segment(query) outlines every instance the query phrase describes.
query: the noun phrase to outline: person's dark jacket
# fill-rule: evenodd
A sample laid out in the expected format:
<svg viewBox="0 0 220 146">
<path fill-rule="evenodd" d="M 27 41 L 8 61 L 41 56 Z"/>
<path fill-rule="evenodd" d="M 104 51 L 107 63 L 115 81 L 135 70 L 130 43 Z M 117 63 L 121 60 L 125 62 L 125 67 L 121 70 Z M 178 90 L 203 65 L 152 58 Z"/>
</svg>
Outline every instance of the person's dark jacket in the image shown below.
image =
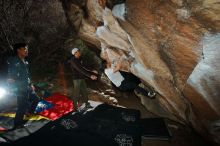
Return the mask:
<svg viewBox="0 0 220 146">
<path fill-rule="evenodd" d="M 85 67 L 83 66 L 82 61 L 79 57 L 79 59 L 74 57 L 73 55 L 70 60 L 67 62 L 71 64 L 70 65 L 73 75 L 73 79 L 84 79 L 92 77 L 90 76 L 93 75 L 97 76 L 96 74 L 89 70 Z"/>
<path fill-rule="evenodd" d="M 19 92 L 20 91 L 27 91 L 28 87 L 29 89 L 30 81 L 30 76 L 29 72 L 28 63 L 29 62 L 25 61 L 24 62 L 16 56 L 14 57 L 12 57 L 8 59 L 8 79 L 12 79 L 16 82 L 13 83 L 13 86 L 17 88 Z"/>
</svg>

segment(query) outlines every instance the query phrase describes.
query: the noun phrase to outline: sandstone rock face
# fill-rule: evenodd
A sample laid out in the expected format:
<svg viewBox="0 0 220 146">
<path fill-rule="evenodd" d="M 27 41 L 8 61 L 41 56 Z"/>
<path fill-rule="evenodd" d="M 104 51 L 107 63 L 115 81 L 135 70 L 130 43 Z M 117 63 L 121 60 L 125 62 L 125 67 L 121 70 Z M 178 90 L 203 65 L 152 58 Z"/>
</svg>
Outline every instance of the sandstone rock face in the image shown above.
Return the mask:
<svg viewBox="0 0 220 146">
<path fill-rule="evenodd" d="M 155 100 L 151 100 L 141 97 L 141 101 L 148 109 L 157 114 L 180 122 L 192 125 L 195 129 L 203 135 L 212 135 L 212 140 L 219 142 L 218 132 L 219 130 L 220 108 L 220 93 L 219 89 L 220 85 L 220 48 L 220 20 L 220 3 L 216 0 L 198 0 L 191 2 L 180 0 L 160 1 L 162 0 L 127 0 L 125 4 L 115 5 L 112 10 L 106 7 L 107 2 L 102 0 L 88 0 L 86 5 L 87 9 L 88 17 L 81 17 L 74 21 L 82 20 L 78 32 L 79 36 L 87 42 L 94 45 L 103 51 L 108 51 L 112 62 L 120 60 L 122 55 L 126 66 L 124 70 L 131 72 L 143 80 L 144 85 L 150 86 L 158 93 Z M 69 8 L 67 17 L 71 17 L 71 11 Z M 110 55 L 115 53 L 119 55 L 112 55 Z"/>
<path fill-rule="evenodd" d="M 101 43 L 100 42 L 98 39 L 98 38 L 95 33 L 96 33 L 96 31 L 95 27 L 90 24 L 88 20 L 82 19 L 81 27 L 79 29 L 79 33 L 78 33 L 80 38 L 84 40 L 86 40 L 84 41 L 90 44 L 92 44 L 98 48 L 100 48 Z"/>
</svg>

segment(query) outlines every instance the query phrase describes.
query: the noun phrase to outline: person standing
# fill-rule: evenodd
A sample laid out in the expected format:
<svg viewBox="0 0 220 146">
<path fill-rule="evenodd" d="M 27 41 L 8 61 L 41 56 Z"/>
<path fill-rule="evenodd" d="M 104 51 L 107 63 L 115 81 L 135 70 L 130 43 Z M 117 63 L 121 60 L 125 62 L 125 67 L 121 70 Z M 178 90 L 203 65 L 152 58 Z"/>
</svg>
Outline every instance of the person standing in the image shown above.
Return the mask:
<svg viewBox="0 0 220 146">
<path fill-rule="evenodd" d="M 78 111 L 78 106 L 81 105 L 85 104 L 85 107 L 88 108 L 90 107 L 90 105 L 88 101 L 88 94 L 87 87 L 85 79 L 97 80 L 98 73 L 96 70 L 92 70 L 92 71 L 88 69 L 84 66 L 82 61 L 81 54 L 80 50 L 77 48 L 73 48 L 71 51 L 72 55 L 71 59 L 69 61 L 72 72 L 73 82 L 74 89 L 73 90 L 73 94 L 72 101 L 73 99 L 75 109 Z"/>
<path fill-rule="evenodd" d="M 26 113 L 33 113 L 36 107 L 39 100 L 39 99 L 34 90 L 34 86 L 31 83 L 29 70 L 28 66 L 28 62 L 24 59 L 28 56 L 28 48 L 27 44 L 23 43 L 18 43 L 13 46 L 14 51 L 16 55 L 8 59 L 8 75 L 7 80 L 10 87 L 17 90 L 14 91 L 17 98 L 17 109 L 14 121 L 14 127 L 13 129 L 22 127 L 25 122 L 23 118 Z"/>
</svg>

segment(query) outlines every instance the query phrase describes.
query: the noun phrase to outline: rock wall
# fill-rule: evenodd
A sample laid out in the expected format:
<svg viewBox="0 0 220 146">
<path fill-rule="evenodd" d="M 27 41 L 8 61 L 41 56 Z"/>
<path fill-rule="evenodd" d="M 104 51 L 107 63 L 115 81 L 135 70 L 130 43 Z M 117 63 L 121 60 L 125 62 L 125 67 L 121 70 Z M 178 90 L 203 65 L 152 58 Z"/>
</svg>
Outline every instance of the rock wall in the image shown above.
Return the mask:
<svg viewBox="0 0 220 146">
<path fill-rule="evenodd" d="M 114 8 L 111 0 L 87 0 L 83 7 L 71 0 L 63 0 L 64 9 L 67 13 L 67 17 L 72 18 L 70 22 L 76 29 L 80 37 L 88 43 L 92 44 L 101 50 L 101 58 L 104 51 L 108 52 L 112 62 L 116 62 L 122 58 L 124 62 L 123 70 L 130 72 L 141 78 L 144 84 L 152 87 L 157 93 L 156 99 L 150 99 L 140 97 L 143 104 L 152 112 L 157 114 L 192 126 L 204 136 L 211 135 L 212 139 L 218 142 L 220 111 L 220 91 L 218 91 L 220 86 L 220 64 L 219 66 L 220 58 L 220 25 L 220 3 L 216 0 L 198 0 L 191 2 L 180 0 L 160 1 L 162 0 L 128 0 L 124 3 L 114 1 Z M 77 7 L 81 15 L 75 15 L 76 11 L 73 7 Z M 112 5 L 112 9 L 107 7 Z"/>
</svg>

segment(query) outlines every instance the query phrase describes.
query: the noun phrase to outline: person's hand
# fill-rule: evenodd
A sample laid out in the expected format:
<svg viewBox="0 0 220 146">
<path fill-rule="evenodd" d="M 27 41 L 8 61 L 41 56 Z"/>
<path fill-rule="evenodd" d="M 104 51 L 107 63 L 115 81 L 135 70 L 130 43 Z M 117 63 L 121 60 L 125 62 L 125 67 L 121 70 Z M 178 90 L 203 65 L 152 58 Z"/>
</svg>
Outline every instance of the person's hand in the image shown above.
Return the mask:
<svg viewBox="0 0 220 146">
<path fill-rule="evenodd" d="M 96 70 L 92 70 L 93 73 L 98 74 L 98 71 Z"/>
<path fill-rule="evenodd" d="M 108 56 L 106 49 L 103 54 L 103 57 L 106 59 Z"/>
<path fill-rule="evenodd" d="M 35 89 L 34 85 L 31 85 L 31 90 L 34 91 L 35 91 Z"/>
<path fill-rule="evenodd" d="M 93 80 L 97 80 L 97 76 L 93 75 L 92 74 L 90 78 Z"/>
</svg>

